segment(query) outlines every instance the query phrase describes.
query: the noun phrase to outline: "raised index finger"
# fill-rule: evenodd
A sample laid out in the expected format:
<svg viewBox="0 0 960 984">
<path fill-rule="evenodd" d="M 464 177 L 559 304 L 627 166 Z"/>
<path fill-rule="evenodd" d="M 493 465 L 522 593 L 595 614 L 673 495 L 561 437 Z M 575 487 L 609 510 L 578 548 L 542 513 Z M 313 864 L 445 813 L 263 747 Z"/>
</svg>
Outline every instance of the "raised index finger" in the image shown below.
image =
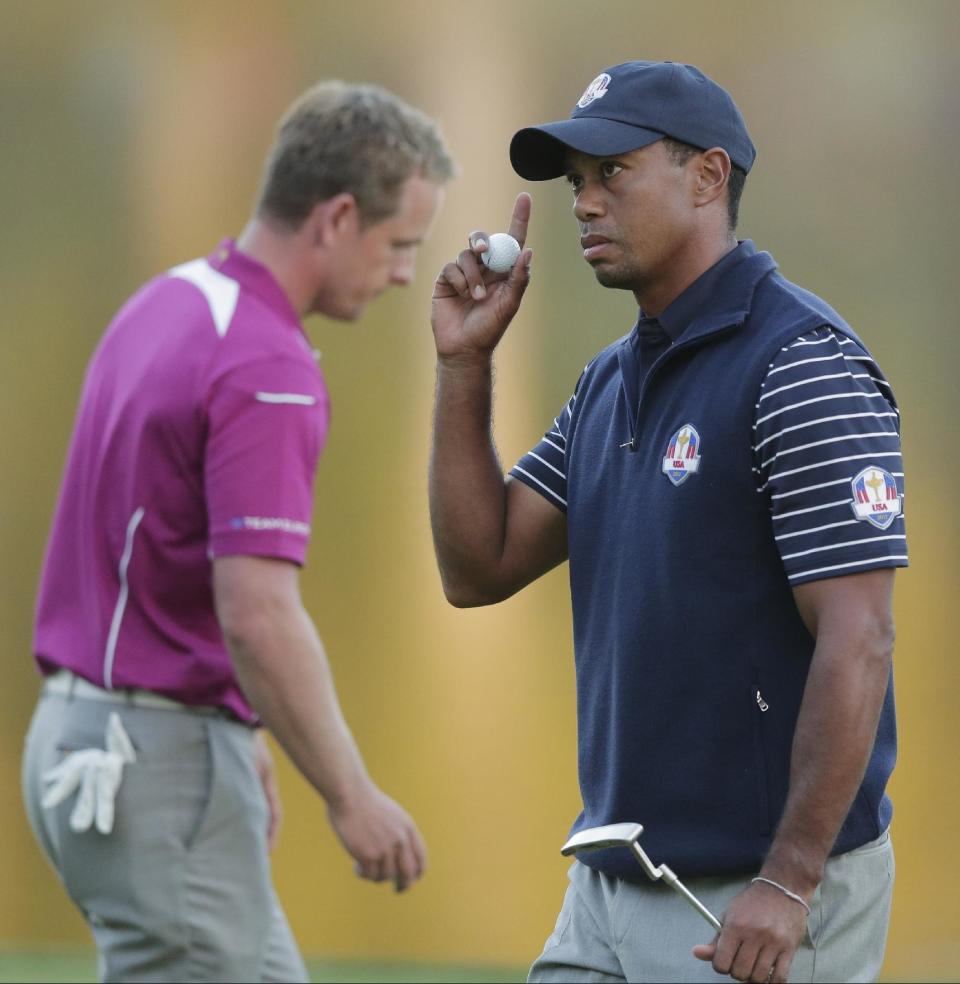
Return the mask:
<svg viewBox="0 0 960 984">
<path fill-rule="evenodd" d="M 531 196 L 525 192 L 521 192 L 517 197 L 510 223 L 509 232 L 523 249 L 527 234 L 532 204 Z"/>
</svg>

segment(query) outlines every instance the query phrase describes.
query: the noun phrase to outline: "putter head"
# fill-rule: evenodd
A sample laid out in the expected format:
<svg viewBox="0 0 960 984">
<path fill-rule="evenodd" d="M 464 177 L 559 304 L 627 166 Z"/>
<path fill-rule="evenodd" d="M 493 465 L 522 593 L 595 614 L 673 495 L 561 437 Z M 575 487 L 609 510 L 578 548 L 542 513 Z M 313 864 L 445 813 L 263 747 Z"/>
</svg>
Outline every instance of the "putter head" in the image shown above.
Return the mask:
<svg viewBox="0 0 960 984">
<path fill-rule="evenodd" d="M 561 854 L 567 856 L 584 851 L 596 850 L 617 847 L 629 847 L 637 842 L 643 831 L 643 826 L 638 823 L 617 823 L 585 829 L 573 835 L 561 848 Z"/>
</svg>

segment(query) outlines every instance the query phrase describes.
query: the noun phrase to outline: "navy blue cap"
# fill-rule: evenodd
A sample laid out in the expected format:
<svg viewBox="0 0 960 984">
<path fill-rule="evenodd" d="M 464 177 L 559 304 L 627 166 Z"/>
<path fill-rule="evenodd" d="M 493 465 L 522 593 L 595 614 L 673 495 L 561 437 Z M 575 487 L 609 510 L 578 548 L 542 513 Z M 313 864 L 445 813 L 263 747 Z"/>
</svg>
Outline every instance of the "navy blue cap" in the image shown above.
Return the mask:
<svg viewBox="0 0 960 984">
<path fill-rule="evenodd" d="M 514 135 L 510 147 L 511 163 L 517 173 L 528 180 L 546 180 L 564 175 L 566 152 L 569 148 L 595 156 L 617 155 L 644 147 L 666 136 L 704 150 L 719 146 L 725 150 L 733 163 L 749 173 L 757 154 L 742 116 L 729 94 L 694 66 L 670 62 L 631 61 L 608 68 L 591 82 L 566 120 L 521 129 Z"/>
</svg>

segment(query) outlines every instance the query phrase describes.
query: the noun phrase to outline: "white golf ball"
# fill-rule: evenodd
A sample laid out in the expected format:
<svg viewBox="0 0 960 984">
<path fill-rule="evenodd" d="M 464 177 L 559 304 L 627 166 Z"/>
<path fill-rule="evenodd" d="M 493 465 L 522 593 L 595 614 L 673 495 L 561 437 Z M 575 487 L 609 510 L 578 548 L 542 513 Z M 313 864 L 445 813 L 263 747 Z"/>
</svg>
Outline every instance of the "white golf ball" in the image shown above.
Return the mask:
<svg viewBox="0 0 960 984">
<path fill-rule="evenodd" d="M 521 250 L 518 242 L 514 237 L 506 233 L 496 233 L 489 236 L 487 251 L 481 254 L 482 262 L 492 271 L 498 273 L 505 273 L 511 270 L 520 254 Z"/>
</svg>

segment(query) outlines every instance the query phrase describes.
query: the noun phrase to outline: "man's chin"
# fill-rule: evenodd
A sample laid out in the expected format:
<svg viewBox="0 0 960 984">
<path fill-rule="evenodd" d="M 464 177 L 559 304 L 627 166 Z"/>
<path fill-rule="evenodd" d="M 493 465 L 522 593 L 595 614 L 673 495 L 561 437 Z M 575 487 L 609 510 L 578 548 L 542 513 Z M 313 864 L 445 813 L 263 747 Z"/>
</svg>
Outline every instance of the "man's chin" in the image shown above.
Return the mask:
<svg viewBox="0 0 960 984">
<path fill-rule="evenodd" d="M 343 322 L 357 322 L 365 313 L 369 302 L 362 302 L 351 307 L 345 306 L 329 307 L 325 308 L 319 305 L 313 307 L 313 313 L 318 314 L 327 319 Z"/>
<path fill-rule="evenodd" d="M 354 322 L 360 320 L 367 312 L 370 305 L 379 297 L 382 292 L 378 292 L 372 296 L 366 296 L 361 300 L 355 300 L 348 308 L 345 304 L 345 310 L 338 318 L 343 321 Z"/>
<path fill-rule="evenodd" d="M 633 289 L 633 279 L 629 272 L 617 267 L 602 263 L 598 263 L 592 269 L 598 282 L 604 287 L 616 289 Z"/>
</svg>

